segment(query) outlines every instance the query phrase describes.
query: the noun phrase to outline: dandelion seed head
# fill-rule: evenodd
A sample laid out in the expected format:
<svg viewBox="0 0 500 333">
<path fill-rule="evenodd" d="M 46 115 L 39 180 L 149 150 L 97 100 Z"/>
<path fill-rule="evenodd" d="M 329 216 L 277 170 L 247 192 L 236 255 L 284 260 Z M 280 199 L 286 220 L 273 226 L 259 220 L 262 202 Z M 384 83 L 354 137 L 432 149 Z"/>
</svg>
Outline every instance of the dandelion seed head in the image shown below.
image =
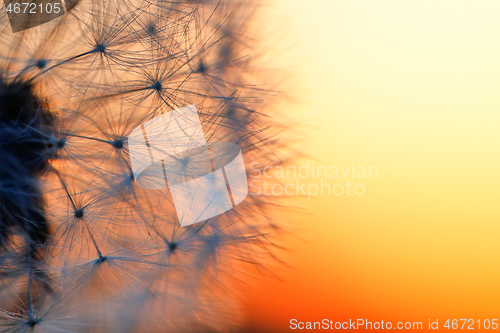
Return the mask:
<svg viewBox="0 0 500 333">
<path fill-rule="evenodd" d="M 199 64 L 195 71 L 197 73 L 205 73 L 207 70 L 207 68 L 202 60 Z"/>
<path fill-rule="evenodd" d="M 172 242 L 168 244 L 168 249 L 170 253 L 174 253 L 177 248 L 177 243 L 173 242 Z"/>
<path fill-rule="evenodd" d="M 118 149 L 122 149 L 124 147 L 124 143 L 123 139 L 117 139 L 112 142 L 112 144 L 113 146 Z"/>
<path fill-rule="evenodd" d="M 47 65 L 47 60 L 45 59 L 38 59 L 36 63 L 36 67 L 38 67 L 40 69 L 44 69 Z"/>
<path fill-rule="evenodd" d="M 265 271 L 264 264 L 272 258 L 276 247 L 269 234 L 278 229 L 271 213 L 278 207 L 272 200 L 249 196 L 230 211 L 182 228 L 170 187 L 180 182 L 213 172 L 223 166 L 211 161 L 209 150 L 171 154 L 158 161 L 151 149 L 154 136 L 148 138 L 149 147 L 143 157 L 152 161 L 150 176 L 162 169 L 160 180 L 152 190 L 141 187 L 141 176 L 133 173 L 130 134 L 149 121 L 188 105 L 195 105 L 207 144 L 213 150 L 219 141 L 239 145 L 246 164 L 256 161 L 264 165 L 275 165 L 285 151 L 268 129 L 274 124 L 268 114 L 268 102 L 276 97 L 273 91 L 260 86 L 252 66 L 253 41 L 247 34 L 254 5 L 252 1 L 234 1 L 66 0 L 67 14 L 17 34 L 10 33 L 8 16 L 0 17 L 0 275 L 16 286 L 12 299 L 22 311 L 0 312 L 0 331 L 91 332 L 101 329 L 112 332 L 164 332 L 166 327 L 171 331 L 224 331 L 236 324 L 232 296 L 240 282 L 247 279 L 242 262 Z M 207 191 L 209 195 L 228 195 L 227 188 Z M 82 324 L 74 318 L 89 313 Z M 108 318 L 93 310 L 105 308 Z M 166 180 L 163 171 L 170 173 L 174 179 Z M 128 301 L 137 308 L 122 306 Z"/>
<path fill-rule="evenodd" d="M 80 219 L 83 218 L 84 214 L 84 213 L 83 209 L 76 209 L 74 214 L 76 218 Z"/>
<path fill-rule="evenodd" d="M 98 43 L 94 49 L 95 53 L 96 52 L 104 53 L 106 50 L 106 46 L 104 44 Z"/>
<path fill-rule="evenodd" d="M 57 148 L 61 149 L 64 148 L 65 144 L 66 146 L 66 139 L 64 138 L 62 138 L 58 140 L 57 139 L 56 144 Z"/>
<path fill-rule="evenodd" d="M 37 318 L 31 318 L 29 319 L 28 320 L 27 325 L 31 327 L 33 327 L 40 323 L 41 321 L 41 319 Z"/>
<path fill-rule="evenodd" d="M 155 35 L 157 31 L 156 30 L 156 26 L 152 23 L 150 23 L 146 28 L 147 32 L 152 35 Z"/>
<path fill-rule="evenodd" d="M 155 90 L 160 91 L 162 90 L 162 85 L 160 81 L 157 81 L 150 87 Z"/>
</svg>

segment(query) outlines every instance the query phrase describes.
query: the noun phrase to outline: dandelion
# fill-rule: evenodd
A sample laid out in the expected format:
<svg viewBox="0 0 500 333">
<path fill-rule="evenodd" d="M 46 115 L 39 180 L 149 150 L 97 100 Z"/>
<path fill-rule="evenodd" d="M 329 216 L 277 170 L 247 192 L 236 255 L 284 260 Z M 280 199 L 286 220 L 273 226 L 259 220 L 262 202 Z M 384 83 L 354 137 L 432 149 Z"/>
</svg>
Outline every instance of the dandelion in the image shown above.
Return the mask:
<svg viewBox="0 0 500 333">
<path fill-rule="evenodd" d="M 245 160 L 276 166 L 288 152 L 268 130 L 274 122 L 265 109 L 275 95 L 271 89 L 261 87 L 252 75 L 252 41 L 246 31 L 255 7 L 251 1 L 157 0 L 65 0 L 65 13 L 51 19 L 17 19 L 6 9 L 17 1 L 8 1 L 0 14 L 0 297 L 0 332 L 144 332 L 230 330 L 237 326 L 237 285 L 244 283 L 256 271 L 267 271 L 266 262 L 277 259 L 275 238 L 279 225 L 270 212 L 278 206 L 275 202 L 251 196 L 224 213 L 187 226 L 181 226 L 170 188 L 145 188 L 140 186 L 131 163 L 131 133 L 153 119 L 189 105 L 195 105 L 213 161 L 211 166 L 207 148 L 197 158 L 186 153 L 164 158 L 161 165 L 179 178 L 191 176 L 180 172 L 186 170 L 193 174 L 206 174 L 209 168 L 221 169 L 217 142 L 230 142 L 240 148 Z"/>
</svg>

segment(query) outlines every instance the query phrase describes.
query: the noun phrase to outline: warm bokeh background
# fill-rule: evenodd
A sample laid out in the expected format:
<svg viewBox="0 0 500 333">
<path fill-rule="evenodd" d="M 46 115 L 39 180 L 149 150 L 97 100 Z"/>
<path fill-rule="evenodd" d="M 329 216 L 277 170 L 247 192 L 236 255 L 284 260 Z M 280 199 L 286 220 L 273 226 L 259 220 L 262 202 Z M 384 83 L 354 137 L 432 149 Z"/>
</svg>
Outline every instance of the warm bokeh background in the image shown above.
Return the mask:
<svg viewBox="0 0 500 333">
<path fill-rule="evenodd" d="M 302 220 L 296 232 L 303 240 L 291 237 L 285 242 L 293 252 L 293 269 L 284 269 L 278 273 L 282 280 L 264 278 L 246 294 L 248 332 L 271 332 L 288 331 L 290 318 L 306 321 L 327 319 L 338 320 L 364 318 L 374 321 L 407 321 L 456 318 L 487 319 L 500 317 L 500 45 L 500 2 L 494 0 L 472 1 L 442 0 L 358 0 L 281 0 L 264 6 L 269 35 L 276 36 L 276 58 L 279 64 L 294 73 L 294 111 L 302 131 L 301 148 L 306 150 L 319 165 L 377 165 L 380 177 L 362 180 L 367 189 L 364 196 L 317 196 L 313 198 L 291 198 L 290 202 L 304 210 L 302 215 L 290 214 L 290 218 Z"/>
</svg>

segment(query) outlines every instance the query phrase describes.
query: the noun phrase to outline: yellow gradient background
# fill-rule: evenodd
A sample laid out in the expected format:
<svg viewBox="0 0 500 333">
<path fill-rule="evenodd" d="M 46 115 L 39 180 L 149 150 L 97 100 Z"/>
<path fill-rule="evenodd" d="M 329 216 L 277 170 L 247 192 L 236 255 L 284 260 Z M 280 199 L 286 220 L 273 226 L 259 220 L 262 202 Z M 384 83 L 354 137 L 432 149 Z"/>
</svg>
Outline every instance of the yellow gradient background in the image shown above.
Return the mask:
<svg viewBox="0 0 500 333">
<path fill-rule="evenodd" d="M 440 327 L 447 318 L 491 319 L 500 317 L 500 1 L 402 0 L 281 0 L 273 4 L 266 4 L 261 19 L 271 40 L 276 36 L 276 63 L 293 73 L 292 93 L 294 97 L 290 113 L 299 124 L 300 149 L 307 152 L 317 165 L 336 166 L 378 166 L 379 178 L 363 179 L 367 192 L 362 196 L 317 196 L 310 199 L 295 197 L 287 201 L 302 210 L 301 214 L 290 213 L 288 217 L 296 222 L 294 234 L 301 238 L 289 237 L 285 241 L 292 254 L 290 261 L 294 268 L 278 271 L 279 279 L 264 278 L 246 294 L 248 332 L 272 332 L 289 331 L 289 320 L 310 321 L 327 318 L 336 321 L 361 318 L 373 321 L 423 321 L 425 330 L 428 320 L 440 319 Z"/>
</svg>

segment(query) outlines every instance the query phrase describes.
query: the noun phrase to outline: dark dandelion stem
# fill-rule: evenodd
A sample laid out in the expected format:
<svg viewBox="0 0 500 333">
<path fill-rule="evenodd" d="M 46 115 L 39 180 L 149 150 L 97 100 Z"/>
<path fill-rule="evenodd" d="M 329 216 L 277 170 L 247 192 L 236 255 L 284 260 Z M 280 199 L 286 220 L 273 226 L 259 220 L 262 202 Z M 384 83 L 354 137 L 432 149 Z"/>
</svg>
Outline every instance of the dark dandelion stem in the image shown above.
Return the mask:
<svg viewBox="0 0 500 333">
<path fill-rule="evenodd" d="M 28 273 L 28 308 L 29 306 L 28 312 L 28 316 L 29 322 L 32 322 L 34 320 L 33 315 L 33 309 L 32 290 L 32 272 L 33 268 L 30 259 L 29 263 L 30 262 Z"/>
<path fill-rule="evenodd" d="M 22 75 L 23 74 L 29 69 L 34 67 L 38 67 L 35 65 L 31 65 L 27 66 L 21 70 L 17 76 L 15 77 L 13 81 L 16 82 L 17 82 Z"/>
<path fill-rule="evenodd" d="M 97 252 L 99 260 L 101 260 L 101 262 L 104 258 L 104 256 L 103 256 L 91 231 L 86 222 L 82 220 L 82 221 L 84 224 L 86 229 L 89 234 L 95 248 Z"/>
<path fill-rule="evenodd" d="M 99 259 L 102 260 L 104 257 L 101 252 L 99 247 L 94 237 L 92 232 L 88 226 L 84 219 L 80 218 L 81 221 L 84 225 L 89 235 L 98 254 Z M 66 194 L 71 202 L 72 206 L 75 211 L 81 211 L 81 209 L 77 209 L 77 207 L 65 183 L 58 173 L 57 174 L 59 179 L 64 189 Z"/>
<path fill-rule="evenodd" d="M 56 174 L 62 186 L 65 191 L 65 192 L 71 203 L 73 208 L 75 211 L 77 210 L 76 205 L 71 195 L 70 194 L 68 189 L 64 181 L 61 176 L 57 170 L 53 169 L 53 170 Z"/>
<path fill-rule="evenodd" d="M 97 47 L 90 51 L 85 52 L 81 54 L 71 57 L 60 62 L 52 66 L 32 77 L 24 83 L 28 84 L 32 83 L 35 79 L 49 71 L 60 66 L 72 61 L 93 53 L 102 52 L 102 47 L 98 47 L 101 45 L 98 45 Z"/>
<path fill-rule="evenodd" d="M 112 141 L 104 140 L 102 139 L 85 136 L 75 134 L 67 133 L 63 133 L 64 136 L 68 136 L 75 137 L 79 138 L 84 139 L 101 142 L 104 143 L 112 144 L 114 142 Z"/>
</svg>

